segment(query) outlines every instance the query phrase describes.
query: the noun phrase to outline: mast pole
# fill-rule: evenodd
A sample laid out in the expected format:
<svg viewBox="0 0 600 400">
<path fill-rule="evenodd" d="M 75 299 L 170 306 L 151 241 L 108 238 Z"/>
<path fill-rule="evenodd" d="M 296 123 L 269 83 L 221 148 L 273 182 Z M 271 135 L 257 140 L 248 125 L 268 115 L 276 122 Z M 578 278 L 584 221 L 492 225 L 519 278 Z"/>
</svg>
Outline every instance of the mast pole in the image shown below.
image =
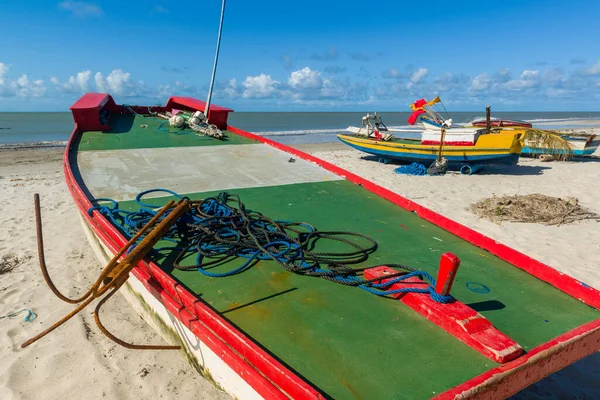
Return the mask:
<svg viewBox="0 0 600 400">
<path fill-rule="evenodd" d="M 223 24 L 226 0 L 222 0 L 222 8 L 221 12 L 219 29 L 216 49 L 214 62 L 212 74 L 210 83 L 209 90 L 204 113 L 208 121 L 209 111 L 211 100 L 214 83 L 214 77 L 215 79 L 217 65 L 220 46 L 222 29 Z"/>
</svg>

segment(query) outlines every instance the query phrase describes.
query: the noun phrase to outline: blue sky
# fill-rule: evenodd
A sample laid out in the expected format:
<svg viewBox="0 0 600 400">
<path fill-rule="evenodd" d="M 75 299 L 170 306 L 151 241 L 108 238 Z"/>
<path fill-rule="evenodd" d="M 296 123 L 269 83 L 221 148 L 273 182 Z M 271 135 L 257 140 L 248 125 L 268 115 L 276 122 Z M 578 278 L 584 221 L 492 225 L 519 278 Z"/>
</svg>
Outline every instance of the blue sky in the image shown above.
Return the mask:
<svg viewBox="0 0 600 400">
<path fill-rule="evenodd" d="M 537 0 L 404 2 L 400 1 L 314 1 L 228 0 L 213 101 L 240 111 L 408 111 L 408 104 L 419 98 L 440 95 L 449 111 L 478 111 L 490 104 L 495 111 L 600 111 L 600 2 Z M 2 3 L 0 11 L 0 103 L 0 111 L 64 111 L 85 91 L 111 92 L 118 103 L 141 104 L 164 103 L 170 94 L 206 98 L 211 73 L 221 4 L 219 0 L 169 2 L 128 0 L 112 1 L 31 1 Z"/>
</svg>

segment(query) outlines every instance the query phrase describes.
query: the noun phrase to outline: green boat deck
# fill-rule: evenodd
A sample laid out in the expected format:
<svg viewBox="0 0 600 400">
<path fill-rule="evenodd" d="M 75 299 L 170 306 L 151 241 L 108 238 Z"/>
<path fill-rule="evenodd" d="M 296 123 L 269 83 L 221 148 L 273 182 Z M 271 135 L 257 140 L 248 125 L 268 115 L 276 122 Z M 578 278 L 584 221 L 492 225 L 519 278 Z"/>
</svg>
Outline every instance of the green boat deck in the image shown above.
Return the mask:
<svg viewBox="0 0 600 400">
<path fill-rule="evenodd" d="M 240 145 L 254 157 L 248 162 L 257 172 L 251 181 L 236 178 L 246 166 L 236 169 L 244 160 L 221 160 L 221 168 L 228 172 L 209 183 L 178 183 L 185 191 L 174 190 L 193 199 L 205 198 L 224 190 L 238 194 L 247 207 L 274 219 L 306 221 L 322 231 L 333 230 L 359 232 L 375 239 L 380 246 L 362 266 L 398 263 L 425 270 L 435 276 L 441 254 L 450 250 L 462 260 L 452 291 L 453 296 L 483 314 L 501 331 L 516 341 L 527 351 L 582 324 L 600 317 L 598 311 L 440 228 L 352 183 L 338 178 L 313 164 L 298 160 L 289 163 L 290 155 L 229 133 L 229 140 L 223 142 L 165 131 L 161 119 L 137 117 L 112 133 L 86 132 L 78 144 L 78 168 L 85 188 L 96 198 L 104 197 L 127 184 L 139 191 L 160 187 L 171 189 L 167 182 L 152 182 L 157 175 L 152 161 L 165 156 L 164 148 L 198 147 L 198 156 L 219 157 L 209 146 L 219 146 L 220 155 L 230 155 L 232 145 Z M 262 261 L 242 274 L 221 278 L 209 278 L 196 271 L 173 270 L 171 254 L 167 251 L 152 256 L 159 266 L 273 355 L 328 396 L 338 399 L 355 398 L 370 399 L 429 398 L 484 372 L 497 365 L 396 300 L 374 296 L 358 288 L 343 286 L 321 279 L 296 275 L 285 271 L 274 262 Z M 132 166 L 122 165 L 115 171 L 115 160 L 101 155 L 124 159 L 144 148 L 156 153 L 143 153 L 144 161 L 137 172 L 128 174 Z M 136 210 L 140 207 L 132 199 L 132 189 L 117 199 L 122 209 Z M 177 166 L 167 171 L 175 179 L 179 171 L 197 158 L 182 157 L 172 160 Z M 479 293 L 469 290 L 467 283 L 485 285 L 490 292 Z M 216 268 L 210 272 L 222 272 L 241 265 L 241 261 Z M 163 205 L 170 197 L 155 197 L 147 201 L 157 205 Z M 173 246 L 167 242 L 160 242 L 157 247 Z M 191 182 L 196 179 L 193 174 L 187 178 Z"/>
</svg>

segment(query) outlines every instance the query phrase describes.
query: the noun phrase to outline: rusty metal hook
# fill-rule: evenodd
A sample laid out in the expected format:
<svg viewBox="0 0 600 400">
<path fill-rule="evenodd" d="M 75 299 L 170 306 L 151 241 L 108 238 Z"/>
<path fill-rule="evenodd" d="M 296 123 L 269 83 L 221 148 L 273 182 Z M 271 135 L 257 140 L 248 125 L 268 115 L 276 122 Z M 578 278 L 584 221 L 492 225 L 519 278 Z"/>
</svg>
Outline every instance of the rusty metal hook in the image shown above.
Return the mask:
<svg viewBox="0 0 600 400">
<path fill-rule="evenodd" d="M 176 222 L 182 215 L 189 211 L 190 205 L 187 199 L 182 199 L 173 207 L 175 202 L 171 200 L 141 229 L 131 238 L 111 260 L 94 283 L 86 293 L 79 298 L 73 299 L 66 297 L 56 288 L 49 275 L 45 261 L 39 195 L 35 194 L 34 199 L 40 268 L 46 282 L 55 295 L 64 301 L 73 304 L 81 303 L 74 310 L 45 330 L 22 344 L 23 349 L 43 337 L 66 322 L 96 299 L 104 296 L 97 305 L 94 314 L 96 323 L 102 333 L 118 344 L 130 349 L 151 349 L 155 350 L 172 349 L 179 349 L 181 346 L 149 345 L 134 345 L 119 339 L 107 330 L 101 322 L 99 316 L 100 307 L 127 281 L 130 272 Z M 144 238 L 120 263 L 119 259 L 146 232 L 149 232 Z M 174 210 L 153 228 L 154 224 L 171 208 Z"/>
</svg>

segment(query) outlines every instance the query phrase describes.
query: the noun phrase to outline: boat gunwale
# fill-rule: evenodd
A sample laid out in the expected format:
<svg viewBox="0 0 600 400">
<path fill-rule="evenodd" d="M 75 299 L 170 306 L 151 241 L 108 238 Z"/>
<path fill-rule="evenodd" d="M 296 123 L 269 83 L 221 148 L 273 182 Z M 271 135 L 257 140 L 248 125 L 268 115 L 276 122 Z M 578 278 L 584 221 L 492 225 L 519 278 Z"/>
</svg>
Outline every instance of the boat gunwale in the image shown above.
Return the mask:
<svg viewBox="0 0 600 400">
<path fill-rule="evenodd" d="M 415 150 L 429 152 L 429 151 L 437 153 L 439 152 L 439 144 L 432 145 L 412 144 L 395 143 L 390 141 L 382 141 L 366 139 L 356 137 L 344 134 L 338 134 L 337 137 L 343 142 L 345 138 L 349 142 L 382 146 L 395 149 L 410 150 Z M 485 147 L 477 147 L 476 145 L 468 146 L 457 146 L 450 143 L 444 142 L 443 152 L 471 152 L 475 151 L 480 152 L 496 152 L 500 151 L 504 152 L 508 151 L 510 153 L 512 146 L 495 148 Z M 410 139 L 398 138 L 404 140 L 413 140 L 417 141 L 420 139 Z"/>
<path fill-rule="evenodd" d="M 214 341 L 206 345 L 219 347 L 215 351 L 229 358 L 225 362 L 265 398 L 281 398 L 273 393 L 272 389 L 282 390 L 296 398 L 323 398 L 322 394 L 309 383 L 289 369 L 195 296 L 183 287 L 157 265 L 146 259 L 131 271 L 161 303 L 173 301 L 181 307 L 173 316 L 187 325 L 198 320 L 214 334 Z M 600 310 L 600 292 L 557 270 L 463 225 L 361 177 L 309 154 L 266 138 L 229 126 L 228 130 L 232 133 L 255 140 L 313 163 L 348 180 L 409 211 L 415 212 L 418 216 L 472 244 L 485 250 L 505 261 L 590 306 Z M 507 390 L 512 394 L 542 378 L 530 373 L 514 387 L 507 377 L 536 369 L 538 362 L 533 359 L 540 354 L 549 354 L 542 359 L 553 362 L 553 368 L 548 374 L 565 367 L 577 360 L 598 351 L 600 340 L 600 318 L 575 328 L 547 342 L 535 347 L 531 351 L 515 360 L 484 372 L 440 394 L 438 398 L 450 398 L 455 395 L 477 396 L 491 391 L 500 384 L 508 385 Z M 76 204 L 85 221 L 99 238 L 115 251 L 128 241 L 98 210 L 89 215 L 87 211 L 93 205 L 75 178 L 70 163 L 74 140 L 81 132 L 76 123 L 63 156 L 65 179 Z M 158 294 L 150 286 L 157 284 L 164 290 Z M 570 346 L 570 352 L 561 351 L 566 345 Z M 162 294 L 170 296 L 163 300 Z"/>
</svg>

